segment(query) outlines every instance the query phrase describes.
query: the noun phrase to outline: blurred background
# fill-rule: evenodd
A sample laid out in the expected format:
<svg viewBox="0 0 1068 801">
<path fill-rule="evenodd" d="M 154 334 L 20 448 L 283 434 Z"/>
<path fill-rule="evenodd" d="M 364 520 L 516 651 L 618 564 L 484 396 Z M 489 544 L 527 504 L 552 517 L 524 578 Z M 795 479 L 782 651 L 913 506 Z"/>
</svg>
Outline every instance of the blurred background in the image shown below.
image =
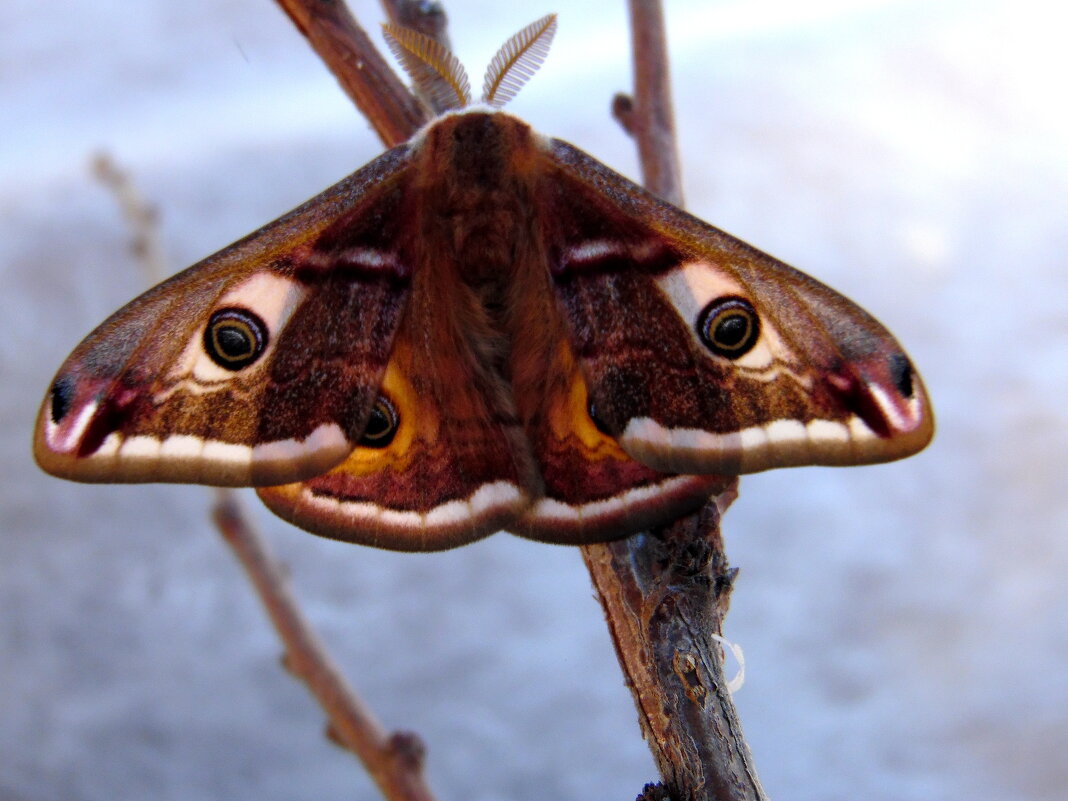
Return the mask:
<svg viewBox="0 0 1068 801">
<path fill-rule="evenodd" d="M 1068 793 L 1068 500 L 1068 258 L 1064 10 L 1038 0 L 722 0 L 667 3 L 687 204 L 694 213 L 826 281 L 864 305 L 898 334 L 925 378 L 938 414 L 939 434 L 929 450 L 905 463 L 856 469 L 795 469 L 746 478 L 724 525 L 730 558 L 741 570 L 725 634 L 745 648 L 749 673 L 737 701 L 763 783 L 774 799 L 1055 801 Z M 280 647 L 229 552 L 208 522 L 209 491 L 191 486 L 78 486 L 41 475 L 29 455 L 33 417 L 55 370 L 72 347 L 110 312 L 146 288 L 113 197 L 90 176 L 92 154 L 110 152 L 159 208 L 167 257 L 176 271 L 276 217 L 374 157 L 382 148 L 281 12 L 268 0 L 6 1 L 0 8 L 0 327 L 0 799 L 372 799 L 376 792 L 350 757 L 324 740 L 321 712 L 279 665 Z M 249 498 L 249 506 L 290 569 L 304 607 L 359 690 L 388 726 L 418 730 L 427 741 L 429 781 L 443 799 L 630 799 L 655 775 L 578 552 L 499 535 L 454 553 L 404 556 L 316 539 L 273 518 Z M 573 0 L 566 7 L 450 2 L 454 47 L 479 85 L 482 68 L 505 37 L 547 11 L 562 11 L 551 58 L 511 108 L 543 132 L 569 140 L 626 174 L 637 175 L 634 148 L 607 114 L 612 93 L 630 88 L 629 39 L 623 5 Z M 383 16 L 372 2 L 357 3 L 357 15 L 372 30 Z"/>
</svg>

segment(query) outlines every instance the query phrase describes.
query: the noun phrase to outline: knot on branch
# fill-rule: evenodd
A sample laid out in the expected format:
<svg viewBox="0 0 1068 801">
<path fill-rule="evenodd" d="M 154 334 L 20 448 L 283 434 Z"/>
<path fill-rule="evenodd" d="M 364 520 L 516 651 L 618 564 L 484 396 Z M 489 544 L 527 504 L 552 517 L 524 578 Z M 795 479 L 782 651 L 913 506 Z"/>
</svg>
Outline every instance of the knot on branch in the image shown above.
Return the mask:
<svg viewBox="0 0 1068 801">
<path fill-rule="evenodd" d="M 635 801 L 672 801 L 671 795 L 662 783 L 648 783 L 643 788 L 640 794 L 636 797 Z"/>
<path fill-rule="evenodd" d="M 389 736 L 388 748 L 394 759 L 404 768 L 413 772 L 421 772 L 425 761 L 426 751 L 425 743 L 417 733 L 409 731 L 396 731 Z"/>
<path fill-rule="evenodd" d="M 612 98 L 611 110 L 612 116 L 628 135 L 632 137 L 635 135 L 635 110 L 633 97 L 625 93 L 618 93 Z"/>
</svg>

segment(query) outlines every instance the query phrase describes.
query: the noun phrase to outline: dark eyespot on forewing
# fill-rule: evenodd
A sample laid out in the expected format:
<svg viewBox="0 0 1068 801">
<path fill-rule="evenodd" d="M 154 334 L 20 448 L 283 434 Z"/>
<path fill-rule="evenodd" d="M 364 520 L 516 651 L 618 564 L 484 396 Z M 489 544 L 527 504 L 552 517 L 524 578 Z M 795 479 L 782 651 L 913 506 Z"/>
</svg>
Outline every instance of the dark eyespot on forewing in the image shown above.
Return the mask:
<svg viewBox="0 0 1068 801">
<path fill-rule="evenodd" d="M 913 368 L 908 358 L 902 353 L 895 353 L 889 357 L 888 364 L 890 375 L 895 386 L 904 398 L 912 398 L 914 393 L 913 376 Z"/>
<path fill-rule="evenodd" d="M 737 359 L 749 352 L 759 339 L 760 331 L 759 318 L 752 304 L 744 298 L 730 296 L 714 299 L 702 310 L 696 324 L 698 334 L 703 344 L 713 353 L 728 359 Z"/>
<path fill-rule="evenodd" d="M 260 357 L 267 345 L 268 333 L 267 326 L 259 316 L 246 309 L 234 307 L 216 310 L 210 317 L 204 333 L 204 350 L 216 364 L 225 369 L 236 371 L 252 364 Z"/>
<path fill-rule="evenodd" d="M 76 381 L 71 375 L 59 377 L 55 382 L 51 390 L 51 400 L 50 409 L 52 421 L 58 424 L 66 417 L 70 410 L 76 393 Z"/>
<path fill-rule="evenodd" d="M 362 436 L 358 443 L 364 447 L 381 448 L 388 446 L 392 441 L 396 433 L 399 422 L 399 417 L 392 403 L 383 396 L 379 396 L 372 410 Z"/>
</svg>

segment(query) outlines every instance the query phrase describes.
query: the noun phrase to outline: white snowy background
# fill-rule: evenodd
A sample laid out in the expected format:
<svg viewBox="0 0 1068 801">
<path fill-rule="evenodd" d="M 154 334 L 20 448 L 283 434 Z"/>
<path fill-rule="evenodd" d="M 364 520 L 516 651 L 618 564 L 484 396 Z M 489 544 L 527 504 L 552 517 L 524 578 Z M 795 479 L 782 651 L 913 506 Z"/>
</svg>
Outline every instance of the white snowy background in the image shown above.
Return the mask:
<svg viewBox="0 0 1068 801">
<path fill-rule="evenodd" d="M 924 375 L 938 414 L 939 432 L 930 450 L 901 464 L 857 469 L 795 469 L 746 478 L 725 523 L 730 559 L 742 569 L 726 631 L 748 654 L 748 682 L 736 697 L 765 787 L 779 801 L 1061 800 L 1068 796 L 1068 309 L 1067 14 L 1040 0 L 697 0 L 667 4 L 688 207 L 700 216 L 815 275 L 863 304 L 899 335 Z M 196 487 L 71 485 L 42 475 L 30 459 L 31 423 L 55 369 L 81 336 L 145 287 L 112 197 L 89 176 L 90 155 L 104 149 L 128 168 L 161 211 L 167 256 L 178 270 L 298 204 L 375 156 L 381 147 L 284 16 L 267 0 L 5 0 L 0 9 L 0 506 L 0 799 L 7 801 L 150 799 L 374 799 L 375 791 L 351 757 L 323 740 L 320 710 L 278 664 L 279 647 L 231 556 L 208 522 L 209 491 Z M 403 556 L 313 538 L 256 509 L 256 516 L 286 561 L 305 607 L 355 684 L 388 726 L 419 730 L 429 746 L 428 778 L 442 799 L 628 799 L 655 775 L 578 552 L 500 535 L 453 553 Z M 633 147 L 606 114 L 611 94 L 630 85 L 626 20 L 621 3 L 514 4 L 453 1 L 453 45 L 476 78 L 501 40 L 540 14 L 562 11 L 552 57 L 512 108 L 542 131 L 570 140 L 626 174 L 636 175 Z M 370 28 L 382 17 L 370 0 L 355 7 Z"/>
</svg>

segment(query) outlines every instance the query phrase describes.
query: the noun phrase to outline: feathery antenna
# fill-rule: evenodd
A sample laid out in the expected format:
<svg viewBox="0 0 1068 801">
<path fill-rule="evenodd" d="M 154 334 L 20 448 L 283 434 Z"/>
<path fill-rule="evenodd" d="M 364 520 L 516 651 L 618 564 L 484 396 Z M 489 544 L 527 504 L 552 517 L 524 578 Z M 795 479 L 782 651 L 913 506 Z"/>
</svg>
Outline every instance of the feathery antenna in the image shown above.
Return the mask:
<svg viewBox="0 0 1068 801">
<path fill-rule="evenodd" d="M 382 26 L 387 45 L 414 82 L 418 94 L 426 100 L 436 113 L 465 107 L 471 100 L 469 79 L 461 63 L 450 51 L 438 42 L 423 34 L 405 27 L 389 23 Z"/>
<path fill-rule="evenodd" d="M 556 14 L 549 14 L 524 28 L 511 37 L 497 52 L 488 67 L 484 83 L 482 101 L 499 109 L 511 100 L 540 67 L 546 57 L 557 26 Z"/>
</svg>

